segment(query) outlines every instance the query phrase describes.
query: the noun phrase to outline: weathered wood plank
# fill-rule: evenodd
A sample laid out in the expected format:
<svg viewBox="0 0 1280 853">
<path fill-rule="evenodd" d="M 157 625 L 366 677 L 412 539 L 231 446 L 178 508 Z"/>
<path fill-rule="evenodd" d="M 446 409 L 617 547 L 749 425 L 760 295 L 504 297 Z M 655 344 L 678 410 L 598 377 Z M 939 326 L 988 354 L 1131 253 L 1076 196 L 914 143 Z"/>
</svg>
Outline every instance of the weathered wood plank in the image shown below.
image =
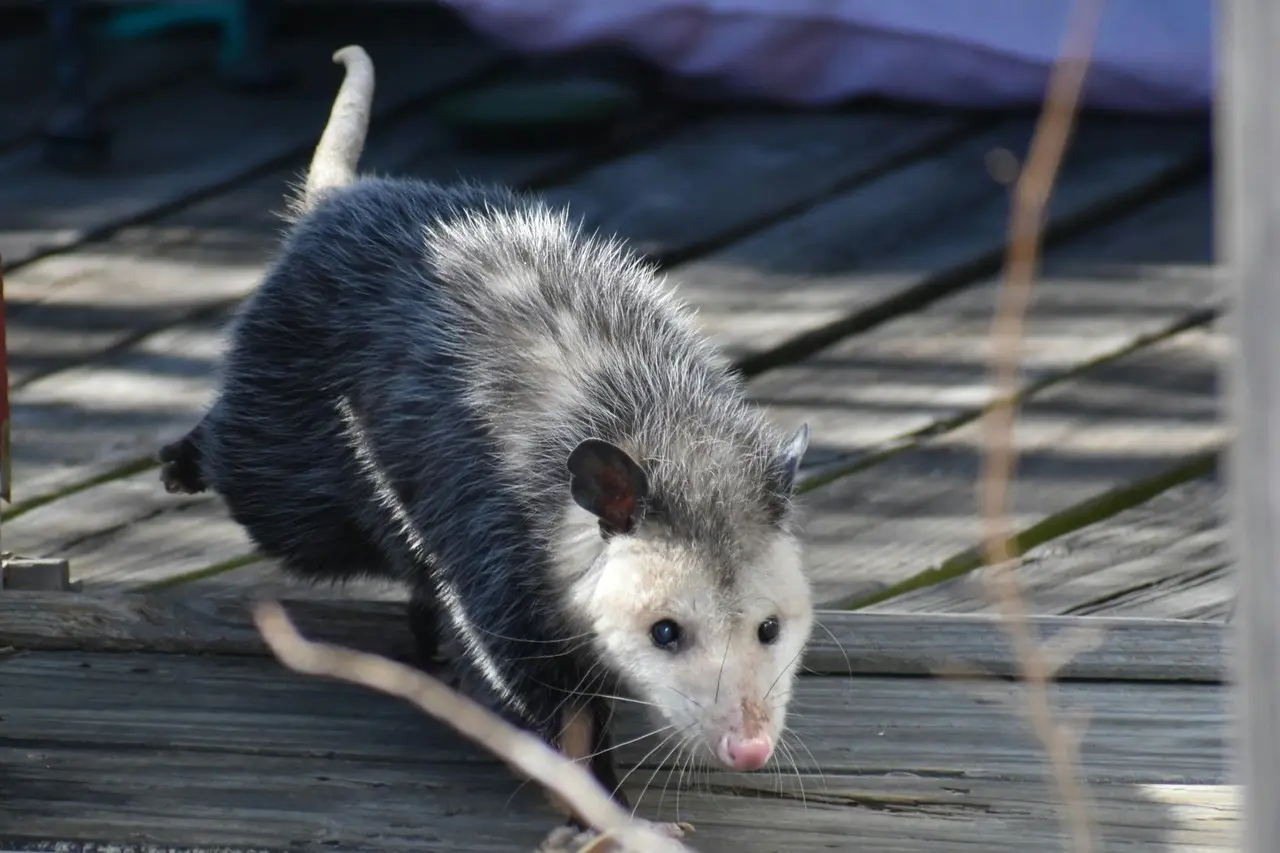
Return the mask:
<svg viewBox="0 0 1280 853">
<path fill-rule="evenodd" d="M 1193 328 L 1052 386 L 1025 400 L 1014 431 L 1020 455 L 1010 515 L 1015 531 L 1038 525 L 1047 536 L 1053 518 L 1063 513 L 1096 514 L 1123 497 L 1115 492 L 1152 478 L 1161 478 L 1189 459 L 1217 451 L 1225 439 L 1215 388 L 1226 340 L 1212 328 Z M 807 493 L 803 498 L 808 561 L 820 603 L 861 601 L 908 583 L 938 582 L 963 565 L 981 538 L 974 488 L 980 465 L 985 425 L 979 421 L 921 441 L 901 453 Z"/>
<path fill-rule="evenodd" d="M 857 108 L 832 112 L 723 113 L 689 127 L 657 145 L 625 158 L 601 164 L 568 184 L 547 189 L 542 196 L 585 220 L 588 229 L 624 237 L 633 248 L 655 259 L 686 257 L 846 188 L 860 186 L 921 155 L 935 156 L 983 126 L 946 112 L 904 113 Z"/>
<path fill-rule="evenodd" d="M 86 82 L 89 96 L 105 109 L 111 110 L 149 90 L 159 89 L 196 71 L 211 65 L 217 48 L 216 33 L 205 31 L 172 31 L 163 37 L 105 41 L 93 45 L 92 71 Z M 36 138 L 54 105 L 54 58 L 46 33 L 42 31 L 0 41 L 0 104 L 4 104 L 3 120 L 0 124 L 0 151 Z"/>
<path fill-rule="evenodd" d="M 1223 505 L 1223 485 L 1217 477 L 1207 476 L 1174 487 L 1144 503 L 1027 551 L 1016 571 L 1023 598 L 1030 612 L 1041 614 L 1129 616 L 1149 618 L 1225 620 L 1232 610 L 1235 595 Z M 869 609 L 896 612 L 995 612 L 983 582 L 985 567 L 958 578 L 902 594 Z"/>
<path fill-rule="evenodd" d="M 1019 663 L 1009 647 L 1006 632 L 996 618 L 981 614 L 938 613 L 898 614 L 819 610 L 819 625 L 804 658 L 804 667 L 817 673 L 868 675 L 931 675 L 968 667 L 1001 678 L 1020 678 Z M 1219 625 L 1147 618 L 1035 616 L 1030 620 L 1034 635 L 1049 647 L 1068 641 L 1079 632 L 1087 632 L 1093 640 L 1063 664 L 1056 676 L 1062 680 L 1089 679 L 1220 683 L 1226 678 L 1226 633 Z"/>
<path fill-rule="evenodd" d="M 301 69 L 296 88 L 283 98 L 253 97 L 232 92 L 210 75 L 201 75 L 182 85 L 117 107 L 112 116 L 116 134 L 111 173 L 91 181 L 42 167 L 39 146 L 32 144 L 0 156 L 0 253 L 12 267 L 51 249 L 71 246 L 90 235 L 134 219 L 262 167 L 279 158 L 311 149 L 323 126 L 341 74 L 330 58 L 335 49 L 354 40 L 363 43 L 374 59 L 379 73 L 375 96 L 375 116 L 458 82 L 494 61 L 492 45 L 458 26 L 445 26 L 449 18 L 430 8 L 400 12 L 418 20 L 415 26 L 393 26 L 387 13 L 357 17 L 325 32 L 282 37 L 271 47 L 281 62 Z"/>
<path fill-rule="evenodd" d="M 263 655 L 269 654 L 250 618 L 246 599 L 192 594 L 185 588 L 180 595 L 94 594 L 7 592 L 0 596 L 0 645 L 25 650 L 115 651 Z M 930 676 L 965 666 L 1002 678 L 1020 676 L 999 620 L 984 614 L 883 614 L 871 612 L 818 611 L 818 624 L 802 664 L 814 674 Z M 1058 678 L 1221 683 L 1225 678 L 1224 631 L 1221 625 L 1152 619 L 1048 617 L 1031 620 L 1037 638 L 1047 643 L 1080 630 L 1090 631 L 1094 640 L 1062 667 Z M 310 598 L 282 585 L 285 605 L 303 632 L 321 639 L 399 658 L 409 655 L 412 645 L 400 599 L 340 598 L 339 591 Z"/>
<path fill-rule="evenodd" d="M 365 850 L 421 850 L 426 839 L 437 849 L 506 852 L 532 849 L 553 820 L 531 785 L 519 789 L 498 767 L 401 766 L 337 760 L 323 762 L 163 751 L 112 753 L 67 748 L 46 752 L 2 749 L 13 791 L 0 781 L 0 836 L 12 845 L 53 840 L 240 848 L 335 846 Z M 887 776 L 814 775 L 745 777 L 732 788 L 657 777 L 638 772 L 626 786 L 642 815 L 693 821 L 698 832 L 688 841 L 701 851 L 826 851 L 843 847 L 854 836 L 862 849 L 903 853 L 945 853 L 1066 849 L 1051 789 L 1041 784 Z M 1096 790 L 1098 835 L 1109 849 L 1234 851 L 1239 792 L 1225 785 L 1105 785 Z"/>
<path fill-rule="evenodd" d="M 1071 851 L 1070 839 L 1063 833 L 1056 791 L 1046 784 L 919 778 L 907 776 L 878 777 L 837 775 L 810 776 L 785 774 L 777 781 L 759 775 L 735 778 L 733 791 L 756 802 L 752 795 L 789 797 L 811 809 L 816 804 L 840 804 L 859 810 L 847 818 L 859 824 L 857 836 L 864 849 L 885 850 L 1021 850 L 1045 845 L 1051 850 Z M 1232 842 L 1238 830 L 1239 790 L 1229 785 L 1125 785 L 1107 784 L 1094 787 L 1094 816 L 1102 850 L 1126 849 L 1135 845 L 1144 850 L 1184 849 L 1183 844 L 1198 849 L 1236 850 Z M 965 821 L 967 831 L 937 836 L 916 821 L 926 816 Z M 878 835 L 879 825 L 864 817 L 864 810 L 881 814 L 886 837 L 873 843 L 868 834 Z M 988 817 L 999 820 L 999 829 L 984 824 Z M 708 790 L 719 793 L 724 789 L 712 782 Z"/>
<path fill-rule="evenodd" d="M 751 394 L 788 430 L 807 420 L 814 432 L 805 467 L 819 469 L 852 461 L 956 419 L 975 416 L 995 395 L 989 372 L 990 326 L 1002 280 L 993 276 L 958 293 L 853 336 L 796 364 L 776 368 L 751 379 Z M 1032 305 L 1024 323 L 1019 385 L 1025 389 L 1062 377 L 1097 360 L 1110 357 L 1220 305 L 1220 288 L 1212 270 L 1211 185 L 1207 177 L 1115 222 L 1050 247 L 1043 256 Z"/>
<path fill-rule="evenodd" d="M 443 766 L 488 763 L 489 758 L 404 702 L 344 683 L 296 676 L 268 658 L 27 652 L 0 659 L 0 687 L 5 697 L 3 738 L 7 743 L 37 752 L 90 745 L 107 753 L 153 747 L 244 755 L 315 757 Z M 857 678 L 809 677 L 798 679 L 789 720 L 796 769 L 830 773 L 881 773 L 893 771 L 938 777 L 1038 780 L 1048 768 L 1040 747 L 1022 721 L 1023 685 L 1001 680 L 977 682 L 868 676 Z M 1071 681 L 1055 685 L 1053 698 L 1064 720 L 1089 710 L 1081 747 L 1081 773 L 1091 781 L 1216 784 L 1226 783 L 1226 691 L 1218 685 Z M 663 761 L 648 758 L 653 745 L 640 709 L 628 704 L 617 709 L 620 762 L 657 768 Z"/>
<path fill-rule="evenodd" d="M 837 803 L 905 815 L 918 812 L 951 813 L 954 806 L 1002 813 L 1015 820 L 1026 819 L 1032 832 L 1044 832 L 1054 838 L 1051 825 L 1058 821 L 1055 791 L 1046 783 L 1019 783 L 975 778 L 963 781 L 901 775 L 880 776 L 835 774 L 821 778 L 785 773 L 780 780 L 772 780 L 761 774 L 739 774 L 720 778 L 732 778 L 734 787 L 746 794 L 757 792 L 817 802 Z M 1127 785 L 1105 784 L 1097 787 L 1096 816 L 1102 829 L 1117 824 L 1135 828 L 1154 827 L 1150 819 L 1169 819 L 1151 806 L 1192 807 L 1186 814 L 1228 830 L 1238 808 L 1239 789 L 1232 785 Z M 712 791 L 720 791 L 719 778 L 708 786 Z"/>
<path fill-rule="evenodd" d="M 839 196 L 678 270 L 674 279 L 706 315 L 705 325 L 727 351 L 759 370 L 772 350 L 821 333 L 850 334 L 912 309 L 915 304 L 999 272 L 1009 215 L 1008 189 L 991 178 L 985 166 L 987 155 L 1001 149 L 1022 155 L 1029 146 L 1033 123 L 1015 118 L 937 157 L 911 164 L 854 193 Z M 1075 134 L 1047 213 L 1049 232 L 1075 233 L 1102 209 L 1132 195 L 1146 196 L 1170 182 L 1172 173 L 1184 179 L 1192 165 L 1203 171 L 1207 141 L 1204 121 L 1150 122 L 1087 116 Z"/>
</svg>

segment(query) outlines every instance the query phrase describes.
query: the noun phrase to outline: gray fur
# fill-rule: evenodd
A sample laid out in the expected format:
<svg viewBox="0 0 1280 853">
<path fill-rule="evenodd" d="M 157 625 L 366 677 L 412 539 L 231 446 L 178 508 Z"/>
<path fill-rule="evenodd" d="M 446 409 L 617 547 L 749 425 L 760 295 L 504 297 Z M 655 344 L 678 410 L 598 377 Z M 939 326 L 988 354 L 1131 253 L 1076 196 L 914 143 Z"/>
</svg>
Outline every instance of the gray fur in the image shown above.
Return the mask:
<svg viewBox="0 0 1280 853">
<path fill-rule="evenodd" d="M 570 567 L 561 545 L 571 500 L 566 459 L 585 439 L 600 438 L 624 450 L 645 469 L 644 532 L 687 549 L 727 587 L 773 532 L 789 530 L 795 470 L 809 440 L 807 427 L 790 437 L 777 433 L 747 401 L 742 386 L 654 270 L 615 240 L 586 237 L 565 212 L 503 188 L 466 185 L 449 188 L 409 179 L 366 178 L 346 183 L 330 179 L 300 212 L 273 263 L 232 324 L 217 398 L 196 428 L 161 452 L 170 491 L 214 490 L 260 548 L 298 577 L 336 581 L 364 575 L 394 577 L 412 586 L 419 634 L 432 635 L 437 614 L 462 642 L 467 661 L 515 719 L 553 741 L 565 697 L 609 688 L 613 664 L 578 636 L 588 614 L 575 613 L 565 591 L 570 579 L 598 568 L 591 555 Z"/>
</svg>

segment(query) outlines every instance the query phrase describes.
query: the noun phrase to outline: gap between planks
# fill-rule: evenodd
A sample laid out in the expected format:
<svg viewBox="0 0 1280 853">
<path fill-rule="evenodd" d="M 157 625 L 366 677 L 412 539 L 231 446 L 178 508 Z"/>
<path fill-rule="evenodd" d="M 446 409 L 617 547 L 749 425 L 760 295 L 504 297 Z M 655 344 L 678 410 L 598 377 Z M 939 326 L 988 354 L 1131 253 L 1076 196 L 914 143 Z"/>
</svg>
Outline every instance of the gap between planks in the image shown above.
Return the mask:
<svg viewBox="0 0 1280 853">
<path fill-rule="evenodd" d="M 250 618 L 248 600 L 130 593 L 112 595 L 72 592 L 3 591 L 0 595 L 0 644 L 21 650 L 127 651 L 178 654 L 226 654 L 264 656 L 269 654 Z M 1015 677 L 1019 672 L 998 617 L 985 614 L 884 614 L 822 610 L 803 664 L 809 674 L 934 676 L 969 666 L 997 677 Z M 1040 640 L 1050 644 L 1085 631 L 1091 644 L 1060 670 L 1059 678 L 1221 683 L 1224 673 L 1223 626 L 1207 622 L 1129 618 L 1037 616 L 1030 621 Z M 402 602 L 302 599 L 282 602 L 301 631 L 324 641 L 345 644 L 401 659 L 413 649 Z"/>
<path fill-rule="evenodd" d="M 1024 597 L 1038 612 L 1064 615 L 1126 615 L 1134 613 L 1157 618 L 1228 620 L 1235 598 L 1223 505 L 1224 487 L 1216 471 L 1177 484 L 1120 512 L 1038 544 L 1019 543 L 1023 552 L 1013 568 Z M 900 594 L 864 610 L 900 613 L 939 611 L 961 613 L 988 612 L 993 608 L 983 585 L 983 576 L 992 569 L 980 567 L 966 574 Z"/>
</svg>

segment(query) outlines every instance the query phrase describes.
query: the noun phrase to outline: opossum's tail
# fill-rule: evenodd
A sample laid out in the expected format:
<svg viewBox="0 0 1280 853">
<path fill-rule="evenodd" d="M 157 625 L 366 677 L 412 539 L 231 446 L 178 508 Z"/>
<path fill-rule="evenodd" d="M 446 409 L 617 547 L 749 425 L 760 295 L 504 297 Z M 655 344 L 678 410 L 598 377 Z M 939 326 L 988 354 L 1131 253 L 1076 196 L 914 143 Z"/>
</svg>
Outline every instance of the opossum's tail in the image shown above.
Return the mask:
<svg viewBox="0 0 1280 853">
<path fill-rule="evenodd" d="M 334 52 L 333 61 L 345 66 L 345 77 L 332 106 L 330 116 L 313 155 L 304 186 L 290 201 L 290 210 L 296 217 L 311 210 L 326 190 L 346 186 L 355 180 L 357 167 L 364 145 L 370 117 L 375 81 L 373 63 L 364 49 L 358 45 L 349 45 Z"/>
</svg>

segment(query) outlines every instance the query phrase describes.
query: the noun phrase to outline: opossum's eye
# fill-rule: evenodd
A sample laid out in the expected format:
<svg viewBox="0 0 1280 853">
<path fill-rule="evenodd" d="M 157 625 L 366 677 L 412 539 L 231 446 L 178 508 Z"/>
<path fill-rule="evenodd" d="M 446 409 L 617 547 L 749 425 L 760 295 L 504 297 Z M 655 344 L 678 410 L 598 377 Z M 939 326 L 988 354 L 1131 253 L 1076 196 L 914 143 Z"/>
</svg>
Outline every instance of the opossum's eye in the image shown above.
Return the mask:
<svg viewBox="0 0 1280 853">
<path fill-rule="evenodd" d="M 677 622 L 666 619 L 657 622 L 652 625 L 650 631 L 651 639 L 656 646 L 665 650 L 674 651 L 679 645 L 683 633 Z"/>
<path fill-rule="evenodd" d="M 775 617 L 768 617 L 758 626 L 757 635 L 760 642 L 765 645 L 770 645 L 777 641 L 780 633 L 780 625 L 778 621 Z"/>
</svg>

